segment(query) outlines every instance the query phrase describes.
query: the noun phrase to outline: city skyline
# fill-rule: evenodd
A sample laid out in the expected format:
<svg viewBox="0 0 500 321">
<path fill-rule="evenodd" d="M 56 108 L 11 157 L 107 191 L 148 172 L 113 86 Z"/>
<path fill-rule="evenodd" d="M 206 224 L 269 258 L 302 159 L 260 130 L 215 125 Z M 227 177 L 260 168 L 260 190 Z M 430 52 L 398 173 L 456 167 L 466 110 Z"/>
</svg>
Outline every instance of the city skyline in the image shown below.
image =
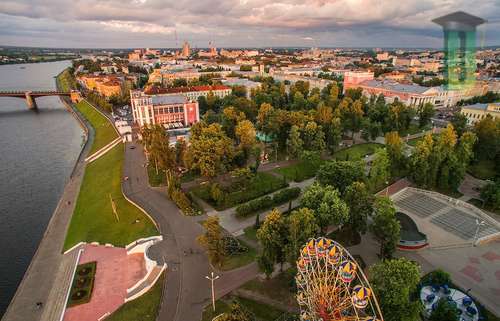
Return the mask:
<svg viewBox="0 0 500 321">
<path fill-rule="evenodd" d="M 337 1 L 317 0 L 304 1 L 284 0 L 271 3 L 259 0 L 232 0 L 213 2 L 193 3 L 189 1 L 178 1 L 171 3 L 153 0 L 142 0 L 97 2 L 93 0 L 76 3 L 69 3 L 57 0 L 46 3 L 30 0 L 13 1 L 9 0 L 0 3 L 0 44 L 15 46 L 91 48 L 125 48 L 140 47 L 179 48 L 186 39 L 194 47 L 207 47 L 210 40 L 218 47 L 413 47 L 440 48 L 442 44 L 442 30 L 430 20 L 453 11 L 462 10 L 488 20 L 487 24 L 479 28 L 478 46 L 500 45 L 500 35 L 494 32 L 500 25 L 499 15 L 500 7 L 495 1 L 470 2 L 457 0 L 439 1 L 407 1 L 404 8 L 394 6 L 394 1 L 350 0 Z"/>
</svg>

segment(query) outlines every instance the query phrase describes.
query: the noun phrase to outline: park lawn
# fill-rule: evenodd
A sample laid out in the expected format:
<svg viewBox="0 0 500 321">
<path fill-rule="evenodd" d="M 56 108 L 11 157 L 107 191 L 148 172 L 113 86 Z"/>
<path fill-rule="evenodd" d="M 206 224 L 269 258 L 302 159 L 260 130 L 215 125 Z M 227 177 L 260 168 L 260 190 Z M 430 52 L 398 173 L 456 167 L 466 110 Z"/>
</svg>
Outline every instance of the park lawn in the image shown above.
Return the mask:
<svg viewBox="0 0 500 321">
<path fill-rule="evenodd" d="M 295 275 L 294 273 L 294 269 L 290 269 L 285 271 L 270 279 L 264 279 L 256 278 L 245 283 L 241 288 L 280 302 L 289 306 L 297 306 L 297 302 L 295 297 L 294 280 Z"/>
<path fill-rule="evenodd" d="M 162 296 L 162 289 L 165 277 L 165 273 L 163 273 L 150 290 L 136 299 L 126 303 L 108 317 L 103 320 L 107 321 L 155 321 L 157 316 Z"/>
<path fill-rule="evenodd" d="M 421 128 L 417 124 L 411 123 L 413 124 L 410 124 L 409 128 L 404 130 L 400 130 L 399 133 L 400 137 L 404 138 L 404 137 L 408 135 L 413 135 L 425 131 L 429 130 L 433 127 L 429 124 Z"/>
<path fill-rule="evenodd" d="M 304 180 L 315 176 L 319 168 L 324 162 L 322 159 L 319 163 L 315 163 L 300 161 L 298 163 L 285 167 L 278 168 L 273 170 L 273 172 L 277 173 L 284 176 L 288 181 L 292 181 L 299 182 L 304 181 Z"/>
<path fill-rule="evenodd" d="M 87 102 L 83 100 L 76 104 L 76 107 L 91 124 L 95 131 L 95 135 L 94 139 L 89 155 L 91 155 L 97 151 L 111 142 L 118 137 L 118 135 L 110 121 Z"/>
<path fill-rule="evenodd" d="M 153 222 L 140 210 L 124 198 L 121 189 L 121 182 L 124 154 L 123 145 L 119 144 L 104 155 L 86 166 L 85 172 L 75 208 L 66 237 L 64 247 L 65 251 L 80 242 L 98 242 L 102 244 L 110 243 L 116 246 L 124 246 L 140 238 L 159 234 Z M 114 201 L 118 214 L 119 222 L 116 218 L 111 205 L 110 194 Z"/>
<path fill-rule="evenodd" d="M 71 90 L 71 83 L 73 78 L 68 69 L 66 69 L 60 74 L 59 74 L 57 78 L 58 84 L 61 90 L 67 92 Z"/>
<path fill-rule="evenodd" d="M 257 255 L 257 251 L 252 247 L 240 240 L 238 240 L 242 245 L 248 248 L 248 251 L 235 255 L 230 256 L 225 258 L 223 263 L 220 269 L 223 271 L 227 271 L 241 267 L 249 264 L 255 260 Z"/>
<path fill-rule="evenodd" d="M 347 148 L 338 151 L 333 154 L 333 158 L 337 160 L 353 160 L 362 158 L 368 155 L 374 154 L 378 149 L 383 147 L 383 144 L 373 143 L 365 143 L 363 144 L 357 144 Z"/>
<path fill-rule="evenodd" d="M 256 230 L 254 226 L 249 226 L 244 229 L 244 233 L 245 237 L 249 239 L 250 240 L 257 242 L 258 240 L 256 235 L 257 233 L 257 228 Z M 262 225 L 262 222 L 261 223 Z"/>
<path fill-rule="evenodd" d="M 328 234 L 327 237 L 331 239 L 336 241 L 345 247 L 347 247 L 357 245 L 361 243 L 361 236 L 360 234 L 356 232 L 352 232 L 348 227 L 344 227 L 343 229 L 338 229 Z"/>
<path fill-rule="evenodd" d="M 233 299 L 237 301 L 254 315 L 258 321 L 274 321 L 284 314 L 285 312 L 276 308 L 272 306 L 241 297 L 234 296 L 226 299 L 221 299 L 216 301 L 216 310 L 214 313 L 212 310 L 212 305 L 210 304 L 205 307 L 202 317 L 202 321 L 212 321 L 213 318 L 225 312 L 230 311 L 231 304 Z"/>
<path fill-rule="evenodd" d="M 156 169 L 153 163 L 148 163 L 147 168 L 149 182 L 150 186 L 155 187 L 162 186 L 166 185 L 166 176 L 164 172 L 158 169 L 158 173 L 156 173 Z"/>
<path fill-rule="evenodd" d="M 205 184 L 199 185 L 191 189 L 194 194 L 212 206 L 219 211 L 227 209 L 238 205 L 288 186 L 288 184 L 283 180 L 271 174 L 262 172 L 258 172 L 254 178 L 243 188 L 238 187 L 234 184 L 224 188 L 224 201 L 220 204 L 215 204 L 210 195 L 210 184 Z"/>
<path fill-rule="evenodd" d="M 495 168 L 495 162 L 491 160 L 479 160 L 478 162 L 470 165 L 468 169 L 468 172 L 473 176 L 477 178 L 485 180 L 488 179 L 493 180 L 497 174 Z"/>
</svg>

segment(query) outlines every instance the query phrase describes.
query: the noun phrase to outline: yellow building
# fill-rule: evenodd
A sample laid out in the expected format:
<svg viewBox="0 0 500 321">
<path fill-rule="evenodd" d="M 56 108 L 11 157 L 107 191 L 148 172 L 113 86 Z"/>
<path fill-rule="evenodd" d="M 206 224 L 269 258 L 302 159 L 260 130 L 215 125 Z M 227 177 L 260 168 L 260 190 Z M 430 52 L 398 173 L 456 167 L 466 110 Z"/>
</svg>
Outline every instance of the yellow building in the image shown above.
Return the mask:
<svg viewBox="0 0 500 321">
<path fill-rule="evenodd" d="M 77 78 L 81 85 L 87 89 L 91 91 L 97 91 L 101 96 L 109 97 L 115 95 L 121 95 L 122 92 L 123 82 L 121 79 L 115 76 L 101 75 L 85 75 Z"/>
<path fill-rule="evenodd" d="M 476 104 L 462 107 L 461 114 L 466 116 L 469 124 L 474 124 L 474 123 L 483 119 L 488 115 L 490 115 L 494 118 L 500 119 L 500 103 L 481 104 L 480 103 Z"/>
</svg>

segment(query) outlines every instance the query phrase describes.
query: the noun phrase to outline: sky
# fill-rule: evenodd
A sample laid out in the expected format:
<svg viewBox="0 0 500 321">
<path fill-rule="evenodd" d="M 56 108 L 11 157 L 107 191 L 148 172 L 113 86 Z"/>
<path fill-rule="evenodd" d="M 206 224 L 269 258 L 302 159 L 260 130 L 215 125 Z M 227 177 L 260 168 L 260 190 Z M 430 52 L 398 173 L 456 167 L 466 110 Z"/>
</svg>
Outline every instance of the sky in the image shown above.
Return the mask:
<svg viewBox="0 0 500 321">
<path fill-rule="evenodd" d="M 435 18 L 456 11 L 461 10 L 489 21 L 478 29 L 478 45 L 500 45 L 500 0 L 47 0 L 0 0 L 0 45 L 47 47 L 93 48 L 135 48 L 140 47 L 171 48 L 180 46 L 186 40 L 194 47 L 207 47 L 210 40 L 218 47 L 276 47 L 281 46 L 322 47 L 442 47 L 442 29 L 430 21 Z"/>
</svg>

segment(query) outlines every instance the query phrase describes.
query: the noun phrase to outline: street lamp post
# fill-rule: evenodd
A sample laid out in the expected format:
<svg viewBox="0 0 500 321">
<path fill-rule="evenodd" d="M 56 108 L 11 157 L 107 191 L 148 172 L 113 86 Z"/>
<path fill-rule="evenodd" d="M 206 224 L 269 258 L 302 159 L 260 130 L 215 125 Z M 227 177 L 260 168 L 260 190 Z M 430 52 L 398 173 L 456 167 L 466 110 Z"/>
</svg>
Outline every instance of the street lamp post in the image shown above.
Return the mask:
<svg viewBox="0 0 500 321">
<path fill-rule="evenodd" d="M 472 246 L 475 246 L 475 244 L 477 240 L 480 228 L 480 227 L 485 225 L 485 221 L 479 221 L 477 218 L 476 220 L 476 229 L 473 241 L 472 242 Z"/>
<path fill-rule="evenodd" d="M 205 276 L 207 279 L 211 281 L 211 286 L 212 302 L 213 310 L 215 313 L 215 300 L 214 285 L 214 281 L 218 279 L 220 277 L 218 276 L 214 276 L 214 271 L 213 273 L 212 271 L 210 276 Z"/>
</svg>

